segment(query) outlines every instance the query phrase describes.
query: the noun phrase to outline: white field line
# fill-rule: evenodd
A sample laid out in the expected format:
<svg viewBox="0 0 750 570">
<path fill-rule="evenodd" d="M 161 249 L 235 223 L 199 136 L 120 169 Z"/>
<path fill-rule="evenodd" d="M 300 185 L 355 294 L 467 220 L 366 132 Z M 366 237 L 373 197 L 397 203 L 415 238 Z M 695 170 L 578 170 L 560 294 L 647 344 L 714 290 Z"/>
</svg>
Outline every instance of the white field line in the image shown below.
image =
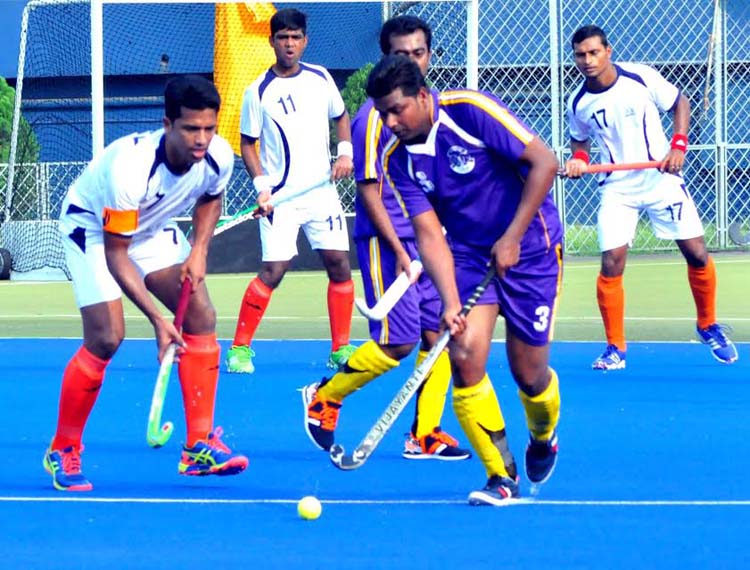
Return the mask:
<svg viewBox="0 0 750 570">
<path fill-rule="evenodd" d="M 183 505 L 197 504 L 234 505 L 297 505 L 298 498 L 256 499 L 217 499 L 207 498 L 107 497 L 59 496 L 40 497 L 30 496 L 0 496 L 0 503 L 89 503 L 112 504 L 141 504 L 150 505 L 154 504 Z M 526 498 L 507 503 L 507 507 L 520 506 L 604 507 L 750 507 L 750 500 L 543 500 Z M 451 500 L 447 499 L 423 500 L 335 499 L 322 499 L 321 503 L 329 505 L 394 505 L 415 506 L 438 505 L 467 505 L 466 500 Z"/>
</svg>

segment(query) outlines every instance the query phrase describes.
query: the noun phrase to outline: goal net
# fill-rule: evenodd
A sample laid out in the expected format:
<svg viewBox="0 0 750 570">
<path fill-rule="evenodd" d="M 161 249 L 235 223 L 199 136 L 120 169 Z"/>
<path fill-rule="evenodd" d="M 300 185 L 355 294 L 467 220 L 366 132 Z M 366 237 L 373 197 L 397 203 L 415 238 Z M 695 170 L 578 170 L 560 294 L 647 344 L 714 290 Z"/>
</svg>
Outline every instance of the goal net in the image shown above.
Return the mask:
<svg viewBox="0 0 750 570">
<path fill-rule="evenodd" d="M 57 226 L 61 203 L 66 191 L 92 157 L 103 145 L 129 133 L 161 128 L 163 111 L 162 91 L 167 80 L 179 74 L 194 73 L 214 79 L 223 98 L 218 130 L 239 152 L 239 113 L 243 89 L 274 62 L 268 41 L 270 16 L 277 10 L 293 6 L 307 13 L 309 44 L 302 60 L 326 66 L 342 90 L 351 115 L 364 99 L 362 67 L 379 59 L 379 30 L 385 18 L 406 13 L 424 18 L 433 28 L 431 84 L 437 88 L 469 86 L 476 83 L 476 51 L 476 0 L 437 0 L 418 2 L 337 1 L 280 3 L 93 0 L 31 0 L 24 10 L 21 33 L 13 131 L 8 166 L 0 165 L 0 247 L 10 250 L 14 273 L 26 275 L 49 267 L 68 276 Z M 230 215 L 251 205 L 256 195 L 239 157 L 225 198 L 224 215 Z M 347 180 L 338 185 L 346 210 L 351 212 L 355 186 Z"/>
</svg>

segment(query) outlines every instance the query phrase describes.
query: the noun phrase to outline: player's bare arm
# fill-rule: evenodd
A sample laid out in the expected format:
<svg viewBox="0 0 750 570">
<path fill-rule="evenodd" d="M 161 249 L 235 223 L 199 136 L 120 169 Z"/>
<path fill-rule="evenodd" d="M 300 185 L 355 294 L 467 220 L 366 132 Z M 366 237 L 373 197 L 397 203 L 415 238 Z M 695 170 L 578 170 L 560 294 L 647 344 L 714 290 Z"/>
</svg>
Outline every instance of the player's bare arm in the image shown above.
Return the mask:
<svg viewBox="0 0 750 570">
<path fill-rule="evenodd" d="M 551 188 L 558 169 L 558 162 L 553 152 L 537 136 L 526 147 L 521 156 L 522 161 L 529 163 L 531 167 L 525 181 L 520 201 L 510 225 L 492 247 L 492 256 L 495 263 L 498 276 L 502 277 L 507 269 L 517 264 L 520 257 L 520 243 L 527 230 L 529 225 L 547 196 Z"/>
<path fill-rule="evenodd" d="M 428 210 L 412 218 L 412 222 L 415 232 L 421 259 L 428 274 L 431 278 L 442 299 L 444 308 L 442 323 L 453 335 L 461 334 L 466 329 L 466 317 L 460 314 L 462 307 L 456 282 L 453 256 L 446 241 L 441 223 L 433 210 Z"/>
<path fill-rule="evenodd" d="M 154 327 L 158 348 L 158 357 L 161 361 L 170 343 L 175 342 L 181 346 L 185 346 L 183 339 L 170 321 L 163 318 L 160 312 L 153 301 L 140 274 L 128 255 L 128 249 L 132 240 L 125 236 L 104 231 L 104 243 L 105 255 L 109 271 L 128 298 L 144 313 Z"/>
<path fill-rule="evenodd" d="M 342 116 L 335 120 L 338 145 L 337 157 L 332 167 L 332 180 L 338 180 L 350 176 L 353 171 L 353 156 L 351 138 L 351 122 L 348 113 L 345 111 Z"/>
<path fill-rule="evenodd" d="M 590 153 L 590 140 L 582 141 L 570 140 L 571 154 L 571 158 L 566 162 L 564 171 L 566 176 L 570 178 L 579 178 L 585 174 L 588 164 L 588 157 Z"/>
<path fill-rule="evenodd" d="M 180 269 L 180 282 L 183 282 L 186 277 L 190 278 L 193 285 L 193 292 L 205 280 L 208 249 L 209 244 L 221 213 L 222 198 L 223 193 L 215 195 L 205 195 L 197 200 L 193 213 L 193 218 L 194 242 L 190 253 Z"/>
<path fill-rule="evenodd" d="M 380 196 L 377 181 L 370 180 L 356 183 L 358 195 L 370 221 L 382 240 L 386 242 L 395 253 L 397 260 L 396 273 L 406 271 L 410 278 L 415 277 L 410 274 L 410 264 L 411 260 L 396 232 Z"/>
<path fill-rule="evenodd" d="M 674 113 L 673 137 L 670 151 L 665 158 L 660 170 L 664 172 L 677 173 L 681 171 L 684 165 L 685 158 L 687 147 L 687 136 L 689 127 L 690 111 L 690 104 L 688 99 L 682 94 L 680 94 Z"/>
<path fill-rule="evenodd" d="M 257 193 L 256 200 L 257 208 L 257 217 L 267 216 L 272 212 L 273 206 L 269 203 L 271 196 L 271 183 L 269 178 L 263 171 L 255 140 L 245 135 L 241 135 L 241 153 L 244 165 L 248 173 L 252 178 L 254 187 Z"/>
</svg>

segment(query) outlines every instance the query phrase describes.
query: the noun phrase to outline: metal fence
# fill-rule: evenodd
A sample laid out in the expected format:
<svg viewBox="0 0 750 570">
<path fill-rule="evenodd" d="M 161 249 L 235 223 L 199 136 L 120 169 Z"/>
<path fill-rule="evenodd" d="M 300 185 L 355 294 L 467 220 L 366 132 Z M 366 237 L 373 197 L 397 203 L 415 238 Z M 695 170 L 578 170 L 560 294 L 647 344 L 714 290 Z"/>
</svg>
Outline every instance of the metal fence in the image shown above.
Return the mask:
<svg viewBox="0 0 750 570">
<path fill-rule="evenodd" d="M 582 79 L 573 65 L 570 37 L 579 26 L 594 23 L 607 30 L 616 61 L 633 61 L 651 64 L 683 91 L 692 104 L 691 145 L 684 175 L 704 220 L 708 245 L 714 249 L 731 247 L 725 232 L 730 221 L 750 219 L 750 140 L 747 117 L 750 112 L 750 2 L 733 0 L 593 0 L 583 3 L 566 0 L 528 0 L 524 2 L 480 1 L 478 87 L 496 93 L 554 148 L 562 162 L 567 156 L 566 100 Z M 464 12 L 455 13 L 440 5 L 422 2 L 392 2 L 388 13 L 412 13 L 426 18 L 434 28 L 432 83 L 438 88 L 466 85 L 466 29 Z M 22 165 L 18 169 L 12 220 L 43 220 L 57 217 L 63 193 L 85 164 L 68 162 Z M 597 250 L 595 225 L 598 196 L 593 180 L 560 180 L 555 183 L 554 192 L 566 229 L 566 251 L 571 254 L 595 254 Z M 231 214 L 251 205 L 256 194 L 239 158 L 225 198 L 225 214 Z M 673 249 L 675 244 L 655 239 L 645 224 L 634 242 L 634 251 L 656 251 Z M 350 180 L 338 184 L 346 211 L 353 211 L 354 185 Z M 0 195 L 5 187 L 7 167 L 0 164 Z M 671 116 L 664 116 L 665 127 L 671 128 Z"/>
</svg>

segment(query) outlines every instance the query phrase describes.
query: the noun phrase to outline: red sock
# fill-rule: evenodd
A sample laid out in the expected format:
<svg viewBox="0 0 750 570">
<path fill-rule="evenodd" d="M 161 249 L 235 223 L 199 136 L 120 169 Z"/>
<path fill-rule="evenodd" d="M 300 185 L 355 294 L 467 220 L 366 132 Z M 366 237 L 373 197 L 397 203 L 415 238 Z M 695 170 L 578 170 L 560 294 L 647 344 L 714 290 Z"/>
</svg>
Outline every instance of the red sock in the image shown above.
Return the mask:
<svg viewBox="0 0 750 570">
<path fill-rule="evenodd" d="M 688 279 L 695 303 L 697 314 L 697 326 L 703 330 L 716 322 L 715 305 L 717 282 L 715 267 L 713 260 L 710 256 L 706 265 L 701 268 L 696 268 L 688 265 Z"/>
<path fill-rule="evenodd" d="M 255 277 L 250 283 L 246 289 L 241 306 L 233 342 L 235 346 L 245 345 L 249 346 L 270 301 L 273 290 L 264 283 L 259 277 Z"/>
<path fill-rule="evenodd" d="M 61 450 L 71 446 L 80 448 L 84 427 L 96 400 L 103 380 L 105 369 L 109 362 L 94 355 L 82 345 L 67 364 L 63 376 L 56 433 L 52 443 L 52 449 Z"/>
<path fill-rule="evenodd" d="M 194 335 L 182 333 L 183 338 L 187 344 L 187 351 L 180 355 L 179 368 L 179 376 L 183 399 L 187 429 L 187 437 L 186 446 L 190 447 L 194 446 L 197 440 L 206 438 L 213 429 L 215 398 L 219 372 L 220 350 L 215 333 L 200 335 Z"/>
<path fill-rule="evenodd" d="M 332 351 L 336 351 L 340 347 L 349 343 L 350 337 L 352 315 L 354 300 L 354 284 L 352 279 L 347 281 L 337 283 L 329 280 L 327 296 L 329 319 L 332 342 Z"/>
<path fill-rule="evenodd" d="M 600 273 L 597 279 L 597 299 L 605 330 L 608 345 L 615 345 L 621 351 L 626 351 L 626 346 L 624 324 L 624 309 L 625 297 L 622 276 L 612 277 L 608 277 L 604 276 Z"/>
</svg>

